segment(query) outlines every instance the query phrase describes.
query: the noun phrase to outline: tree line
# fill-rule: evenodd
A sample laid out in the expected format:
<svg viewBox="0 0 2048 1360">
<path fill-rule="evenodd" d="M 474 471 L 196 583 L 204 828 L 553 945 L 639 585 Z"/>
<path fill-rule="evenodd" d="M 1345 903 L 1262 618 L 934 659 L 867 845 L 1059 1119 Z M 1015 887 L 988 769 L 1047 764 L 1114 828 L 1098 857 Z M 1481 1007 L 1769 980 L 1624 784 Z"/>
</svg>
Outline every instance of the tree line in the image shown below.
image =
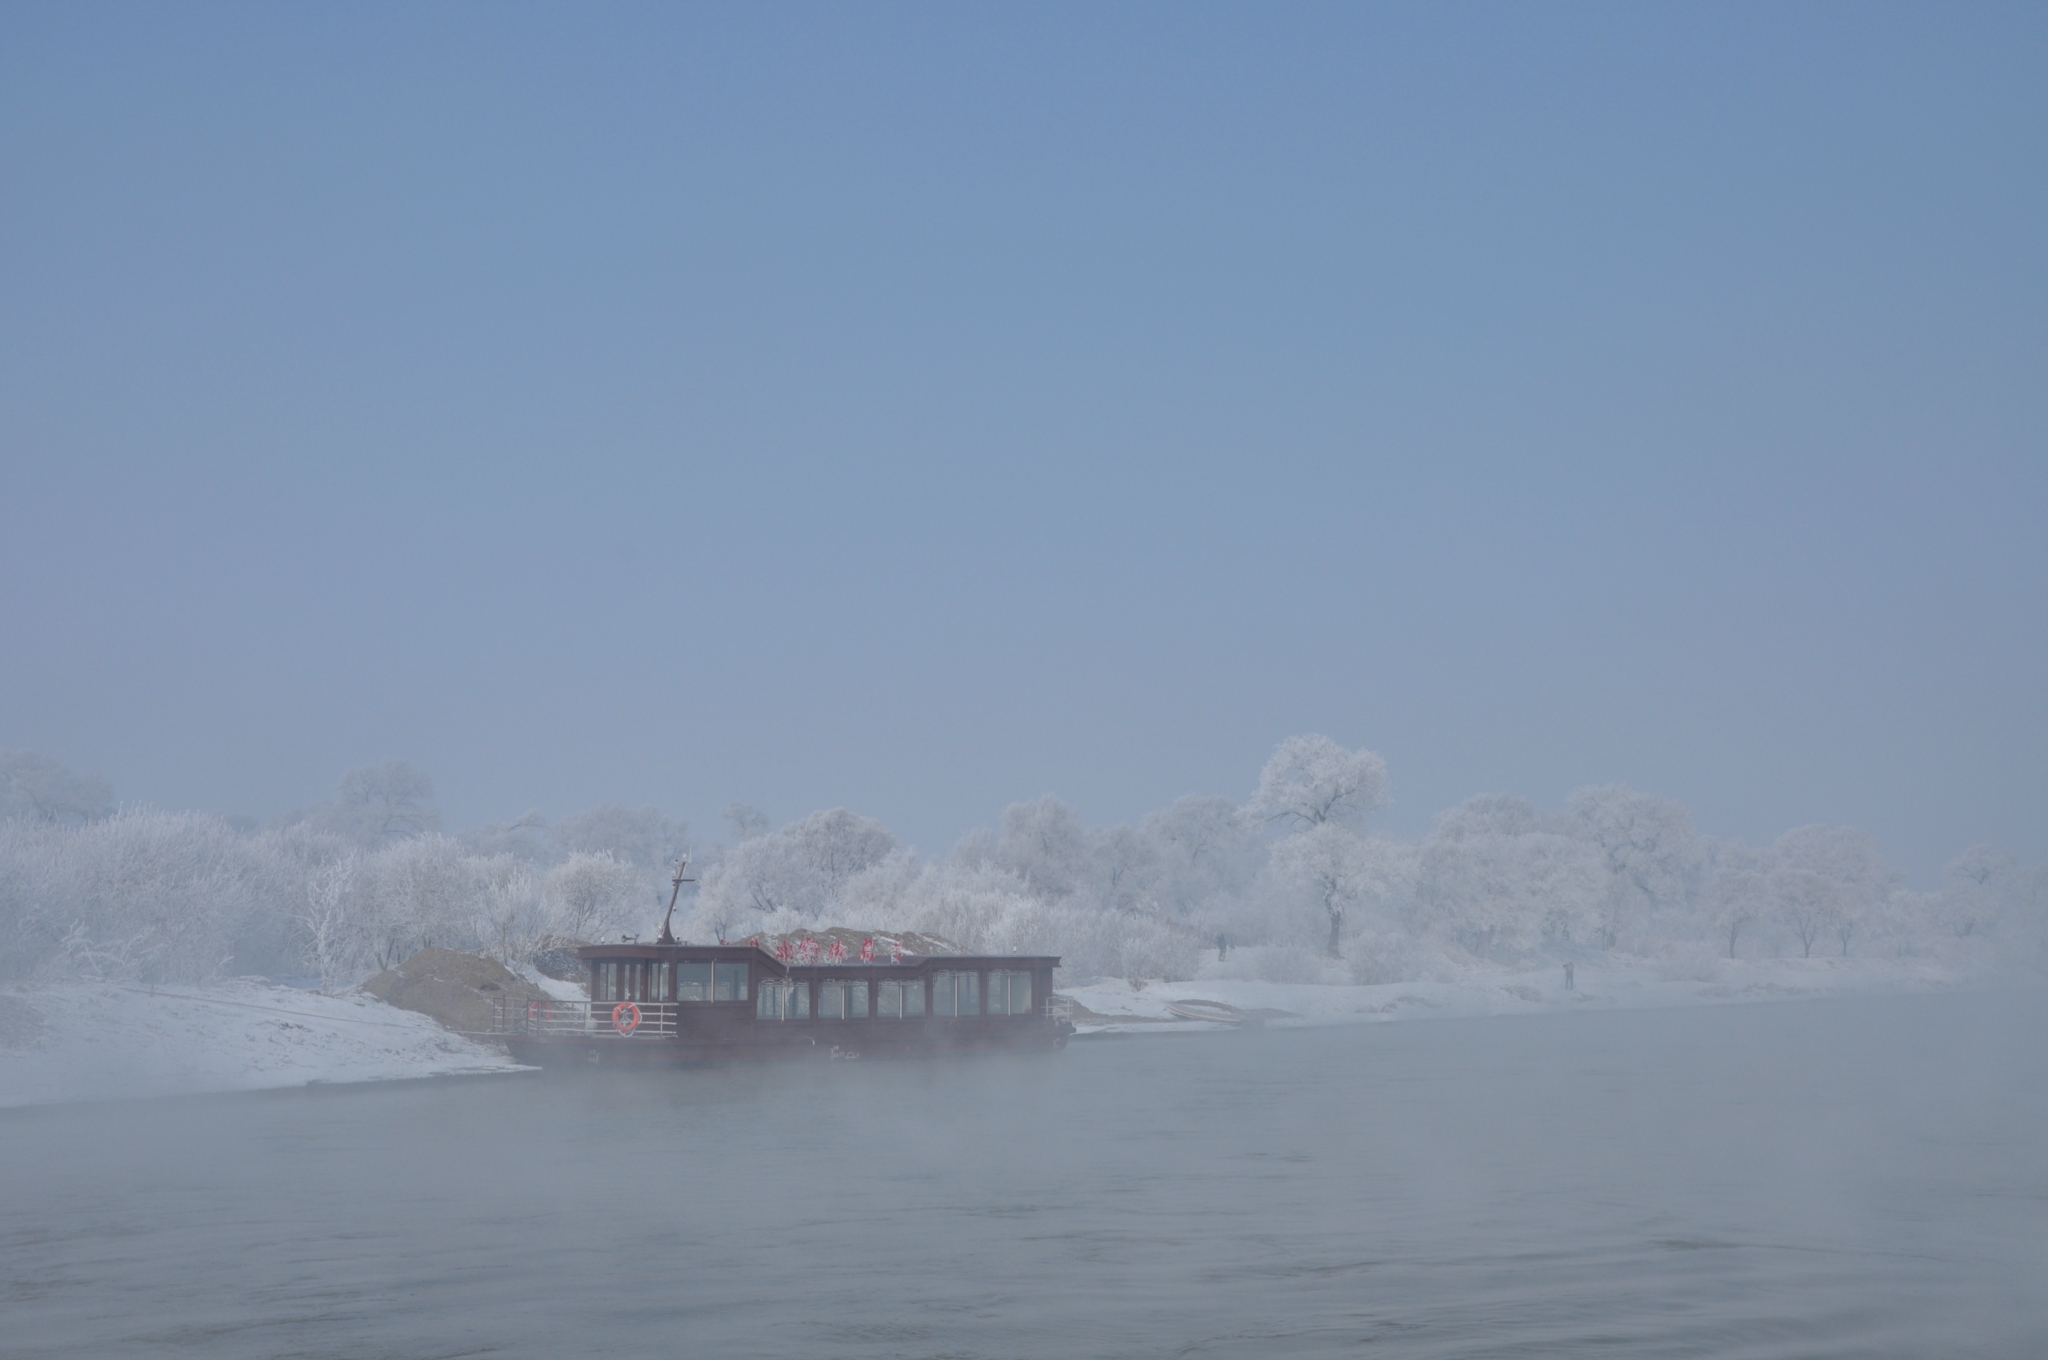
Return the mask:
<svg viewBox="0 0 2048 1360">
<path fill-rule="evenodd" d="M 329 990 L 348 986 L 432 943 L 487 953 L 513 964 L 565 943 L 653 933 L 669 895 L 672 864 L 694 851 L 695 890 L 679 907 L 678 934 L 704 942 L 836 927 L 935 935 L 976 951 L 1060 953 L 1066 977 L 1186 978 L 1200 968 L 1277 981 L 1398 981 L 1607 953 L 1656 958 L 1865 956 L 1928 957 L 2039 968 L 2048 957 L 2048 866 L 2028 866 L 1985 845 L 1966 847 L 1935 892 L 1913 892 L 1856 828 L 1801 826 L 1761 848 L 1700 834 L 1683 805 L 1617 785 L 1580 789 L 1556 812 L 1508 795 L 1481 795 L 1439 815 L 1429 835 L 1408 841 L 1375 833 L 1371 820 L 1388 802 L 1389 776 L 1381 757 L 1315 735 L 1281 742 L 1245 802 L 1190 795 L 1131 824 L 1090 828 L 1056 796 L 1016 804 L 941 857 L 915 854 L 879 821 L 836 807 L 776 827 L 759 809 L 733 804 L 720 840 L 697 847 L 686 824 L 654 810 L 608 805 L 550 822 L 537 814 L 449 834 L 439 825 L 430 779 L 402 761 L 348 771 L 326 805 L 263 827 L 205 814 L 116 806 L 108 787 L 34 753 L 0 753 L 0 977 L 190 982 L 240 973 L 305 979 Z"/>
</svg>

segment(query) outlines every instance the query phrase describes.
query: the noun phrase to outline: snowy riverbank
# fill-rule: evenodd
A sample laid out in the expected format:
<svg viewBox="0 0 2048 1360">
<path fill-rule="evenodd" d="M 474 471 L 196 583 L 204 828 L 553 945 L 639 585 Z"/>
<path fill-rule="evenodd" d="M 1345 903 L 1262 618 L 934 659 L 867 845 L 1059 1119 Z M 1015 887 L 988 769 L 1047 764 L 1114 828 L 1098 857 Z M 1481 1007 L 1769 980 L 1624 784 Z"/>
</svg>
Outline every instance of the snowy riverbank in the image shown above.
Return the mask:
<svg viewBox="0 0 2048 1360">
<path fill-rule="evenodd" d="M 0 1107 L 513 1071 L 518 1066 L 496 1050 L 447 1031 L 426 1016 L 395 1008 L 358 992 L 333 997 L 252 980 L 162 989 L 82 982 L 0 989 Z M 1689 965 L 1643 961 L 1581 962 L 1569 990 L 1560 967 L 1527 972 L 1475 973 L 1453 981 L 1412 981 L 1381 985 L 1258 981 L 1243 976 L 1249 950 L 1222 967 L 1209 963 L 1203 976 L 1180 982 L 1106 980 L 1060 989 L 1075 1000 L 1080 1033 L 1162 1034 L 1220 1028 L 1174 1015 L 1171 1003 L 1207 1000 L 1259 1015 L 1275 1027 L 1698 1005 L 1943 989 L 1982 980 L 1964 968 L 1930 962 L 1866 959 L 1712 961 Z M 552 991 L 580 995 L 578 988 L 533 976 Z"/>
<path fill-rule="evenodd" d="M 207 1093 L 518 1070 L 505 1055 L 447 1031 L 428 1017 L 386 1005 L 359 993 L 334 996 L 257 982 L 159 988 L 86 983 L 0 988 L 0 1107 L 117 1098 Z"/>
<path fill-rule="evenodd" d="M 1934 990 L 1984 981 L 1982 974 L 1952 964 L 1913 960 L 1819 959 L 1711 960 L 1687 963 L 1647 960 L 1577 963 L 1571 988 L 1560 966 L 1522 972 L 1475 972 L 1451 981 L 1409 981 L 1379 985 L 1260 981 L 1246 977 L 1238 958 L 1221 968 L 1211 960 L 1199 977 L 1188 981 L 1131 983 L 1114 979 L 1061 990 L 1078 1004 L 1077 1025 L 1081 1033 L 1157 1033 L 1214 1029 L 1222 1026 L 1175 1015 L 1172 1003 L 1211 1001 L 1261 1016 L 1269 1026 L 1375 1023 L 1399 1020 L 1541 1014 L 1590 1009 L 1638 1009 Z"/>
</svg>

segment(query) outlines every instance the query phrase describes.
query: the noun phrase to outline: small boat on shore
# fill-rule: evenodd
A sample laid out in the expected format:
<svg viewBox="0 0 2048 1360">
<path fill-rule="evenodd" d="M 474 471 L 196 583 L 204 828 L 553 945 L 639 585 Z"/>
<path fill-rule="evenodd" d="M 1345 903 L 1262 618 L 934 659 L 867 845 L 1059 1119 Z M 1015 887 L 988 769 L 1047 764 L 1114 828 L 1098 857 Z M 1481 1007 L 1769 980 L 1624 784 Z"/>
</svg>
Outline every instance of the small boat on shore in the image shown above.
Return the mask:
<svg viewBox="0 0 2048 1360">
<path fill-rule="evenodd" d="M 500 1000 L 488 1037 L 504 1044 L 517 1060 L 539 1066 L 578 1064 L 684 1065 L 824 1056 L 871 1057 L 1062 1048 L 1075 1030 L 1066 1001 L 1051 994 L 1057 956 L 969 955 L 822 959 L 814 963 L 779 957 L 762 943 L 711 945 L 625 943 L 580 947 L 578 957 L 588 967 L 588 1000 Z"/>
<path fill-rule="evenodd" d="M 676 941 L 670 925 L 689 860 L 677 863 L 672 896 L 656 942 L 582 946 L 576 956 L 587 972 L 587 1000 L 499 999 L 488 1037 L 503 1043 L 517 1060 L 542 1067 L 570 1064 L 682 1065 L 811 1057 L 911 1056 L 993 1049 L 1058 1049 L 1075 1033 L 1070 1003 L 1051 992 L 1058 956 L 908 954 L 902 940 L 868 938 L 849 949 L 845 931 L 702 946 Z"/>
</svg>

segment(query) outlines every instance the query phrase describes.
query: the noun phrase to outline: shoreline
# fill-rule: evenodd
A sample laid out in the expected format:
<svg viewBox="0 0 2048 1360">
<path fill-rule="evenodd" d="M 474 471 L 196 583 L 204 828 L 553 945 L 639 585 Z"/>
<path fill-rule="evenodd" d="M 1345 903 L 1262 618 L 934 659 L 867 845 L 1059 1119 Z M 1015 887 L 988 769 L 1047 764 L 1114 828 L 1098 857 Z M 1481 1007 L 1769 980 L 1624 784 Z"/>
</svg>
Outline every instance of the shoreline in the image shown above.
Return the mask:
<svg viewBox="0 0 2048 1360">
<path fill-rule="evenodd" d="M 332 996 L 266 982 L 241 980 L 202 987 L 70 982 L 0 987 L 0 1111 L 108 1101 L 339 1088 L 415 1080 L 532 1072 L 491 1046 L 449 1031 L 427 1016 L 390 1006 L 358 991 Z M 1695 961 L 1585 960 L 1570 989 L 1557 968 L 1470 974 L 1460 978 L 1378 984 L 1261 981 L 1208 965 L 1203 976 L 1176 982 L 1100 979 L 1058 992 L 1075 1003 L 1076 1040 L 1224 1032 L 1252 1025 L 1280 1028 L 1565 1014 L 1920 993 L 1999 985 L 2004 976 L 1919 959 Z M 1219 1004 L 1242 1022 L 1184 1018 L 1167 1009 L 1173 1002 Z"/>
<path fill-rule="evenodd" d="M 1169 1003 L 1221 1003 L 1268 1027 L 1299 1027 L 1722 1005 L 1924 992 L 1997 983 L 2002 975 L 1926 960 L 1866 959 L 1798 959 L 1683 961 L 1608 959 L 1577 961 L 1575 986 L 1565 986 L 1561 966 L 1469 974 L 1459 978 L 1372 984 L 1270 981 L 1230 976 L 1212 961 L 1197 978 L 1173 982 L 1100 981 L 1061 991 L 1077 1001 L 1076 1024 L 1081 1033 L 1152 1034 L 1232 1029 L 1238 1025 L 1174 1016 Z"/>
</svg>

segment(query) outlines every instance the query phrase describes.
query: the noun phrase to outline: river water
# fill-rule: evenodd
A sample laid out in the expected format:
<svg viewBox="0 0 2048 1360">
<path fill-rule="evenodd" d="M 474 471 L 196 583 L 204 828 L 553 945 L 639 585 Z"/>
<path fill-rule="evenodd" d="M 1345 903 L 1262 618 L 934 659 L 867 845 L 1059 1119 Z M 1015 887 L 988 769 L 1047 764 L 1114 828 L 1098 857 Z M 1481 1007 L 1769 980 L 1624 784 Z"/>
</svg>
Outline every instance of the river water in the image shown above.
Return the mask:
<svg viewBox="0 0 2048 1360">
<path fill-rule="evenodd" d="M 1057 1056 L 695 1072 L 658 1078 L 517 1076 L 18 1111 L 0 1115 L 0 1353 L 10 1357 L 900 1356 L 911 1357 L 2048 1356 L 2048 1008 L 2038 994 L 1943 995 L 1078 1042 Z"/>
</svg>

